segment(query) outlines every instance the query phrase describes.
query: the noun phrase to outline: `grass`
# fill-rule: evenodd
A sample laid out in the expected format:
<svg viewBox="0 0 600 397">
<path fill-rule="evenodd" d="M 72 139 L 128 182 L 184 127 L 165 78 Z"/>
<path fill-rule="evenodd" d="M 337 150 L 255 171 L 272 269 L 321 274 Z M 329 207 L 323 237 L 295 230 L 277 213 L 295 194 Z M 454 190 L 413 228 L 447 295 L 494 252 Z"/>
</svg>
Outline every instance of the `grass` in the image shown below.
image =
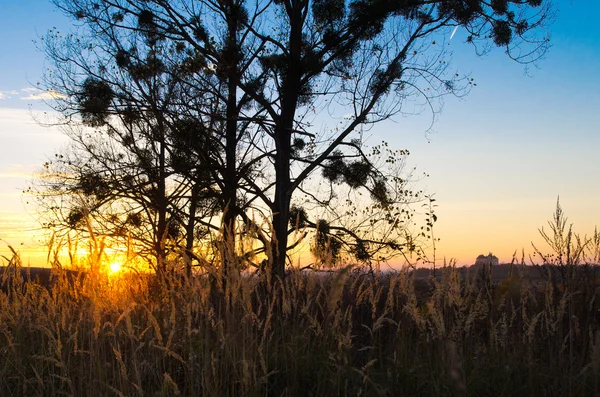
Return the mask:
<svg viewBox="0 0 600 397">
<path fill-rule="evenodd" d="M 16 250 L 0 277 L 0 396 L 178 396 L 513 396 L 600 396 L 600 269 L 584 258 L 598 258 L 598 232 L 590 239 L 573 238 L 570 231 L 555 238 L 568 239 L 551 247 L 570 253 L 536 267 L 514 261 L 509 277 L 497 282 L 490 266 L 463 270 L 450 264 L 441 268 L 441 276 L 422 279 L 408 269 L 392 273 L 369 273 L 347 267 L 333 273 L 293 272 L 283 281 L 272 284 L 260 277 L 233 277 L 224 288 L 200 273 L 190 277 L 173 273 L 159 283 L 154 277 L 125 272 L 116 278 L 98 270 L 72 273 L 54 265 L 51 280 L 33 281 L 33 273 L 22 267 Z"/>
<path fill-rule="evenodd" d="M 55 282 L 48 288 L 22 278 L 19 272 L 4 271 L 0 307 L 0 395 L 86 395 L 90 396 L 181 395 L 195 396 L 398 395 L 594 396 L 600 394 L 600 288 L 600 279 L 582 279 L 577 290 L 557 289 L 550 278 L 543 286 L 530 284 L 525 266 L 518 266 L 512 278 L 495 285 L 480 272 L 463 278 L 453 266 L 445 266 L 440 280 L 413 280 L 409 271 L 373 276 L 348 269 L 327 276 L 296 272 L 272 288 L 258 278 L 241 277 L 228 284 L 228 291 L 216 290 L 205 277 L 176 277 L 158 288 L 148 279 L 125 275 L 112 281 L 102 274 L 67 277 L 62 270 L 54 269 Z M 11 266 L 19 266 L 16 255 Z"/>
</svg>

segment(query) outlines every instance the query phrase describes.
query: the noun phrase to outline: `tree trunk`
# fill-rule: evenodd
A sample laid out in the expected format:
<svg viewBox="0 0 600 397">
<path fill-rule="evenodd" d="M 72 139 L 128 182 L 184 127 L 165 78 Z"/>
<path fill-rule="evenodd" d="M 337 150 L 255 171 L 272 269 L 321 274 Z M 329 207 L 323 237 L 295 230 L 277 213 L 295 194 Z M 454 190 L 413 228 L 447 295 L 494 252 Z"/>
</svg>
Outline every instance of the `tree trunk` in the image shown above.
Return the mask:
<svg viewBox="0 0 600 397">
<path fill-rule="evenodd" d="M 273 216 L 272 215 L 273 236 L 271 246 L 272 263 L 271 274 L 273 282 L 278 278 L 283 279 L 285 275 L 285 268 L 287 255 L 288 229 L 289 213 L 291 198 L 289 194 L 290 177 L 289 170 L 289 161 L 286 161 L 281 149 L 277 152 L 276 167 L 276 185 Z"/>
<path fill-rule="evenodd" d="M 158 128 L 159 130 L 159 171 L 157 187 L 157 209 L 158 215 L 157 234 L 155 243 L 155 247 L 157 260 L 157 272 L 159 277 L 163 277 L 166 269 L 166 261 L 164 245 L 166 237 L 167 222 L 166 217 L 167 212 L 166 187 L 166 165 L 165 156 L 164 127 L 159 116 Z"/>
<path fill-rule="evenodd" d="M 223 279 L 224 283 L 237 270 L 235 246 L 236 242 L 235 221 L 237 216 L 237 186 L 238 182 L 236 160 L 237 138 L 237 130 L 239 114 L 237 105 L 238 65 L 239 61 L 237 35 L 238 26 L 237 13 L 232 12 L 227 16 L 228 30 L 225 50 L 221 61 L 226 71 L 227 87 L 225 154 L 226 160 L 223 185 L 223 202 L 224 206 L 223 221 L 223 246 L 221 251 Z M 235 2 L 229 1 L 227 5 L 232 11 Z"/>
<path fill-rule="evenodd" d="M 276 176 L 275 195 L 272 211 L 273 234 L 272 249 L 272 267 L 271 272 L 273 283 L 278 278 L 284 279 L 285 273 L 285 267 L 287 255 L 289 212 L 292 198 L 290 169 L 292 132 L 294 128 L 294 122 L 300 89 L 300 81 L 302 74 L 301 66 L 302 30 L 304 22 L 303 13 L 306 4 L 295 3 L 289 13 L 290 22 L 289 53 L 286 77 L 282 83 L 280 119 L 276 126 L 275 137 L 276 152 L 275 161 Z"/>
<path fill-rule="evenodd" d="M 195 238 L 194 232 L 196 219 L 195 215 L 197 207 L 198 183 L 194 183 L 191 191 L 191 195 L 189 213 L 188 219 L 186 227 L 186 244 L 185 248 L 186 258 L 186 273 L 189 278 L 192 274 L 192 257 L 193 249 Z"/>
</svg>

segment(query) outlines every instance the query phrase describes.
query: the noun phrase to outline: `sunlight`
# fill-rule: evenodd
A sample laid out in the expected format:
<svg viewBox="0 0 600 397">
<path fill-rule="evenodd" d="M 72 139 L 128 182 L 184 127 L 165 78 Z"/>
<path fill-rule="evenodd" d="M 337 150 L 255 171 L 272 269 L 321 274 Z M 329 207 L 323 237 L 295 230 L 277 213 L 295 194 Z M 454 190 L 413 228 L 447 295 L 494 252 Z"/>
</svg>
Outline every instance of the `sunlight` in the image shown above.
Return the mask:
<svg viewBox="0 0 600 397">
<path fill-rule="evenodd" d="M 114 274 L 120 272 L 122 269 L 122 265 L 124 264 L 120 261 L 112 261 L 109 265 L 109 270 L 110 274 Z"/>
</svg>

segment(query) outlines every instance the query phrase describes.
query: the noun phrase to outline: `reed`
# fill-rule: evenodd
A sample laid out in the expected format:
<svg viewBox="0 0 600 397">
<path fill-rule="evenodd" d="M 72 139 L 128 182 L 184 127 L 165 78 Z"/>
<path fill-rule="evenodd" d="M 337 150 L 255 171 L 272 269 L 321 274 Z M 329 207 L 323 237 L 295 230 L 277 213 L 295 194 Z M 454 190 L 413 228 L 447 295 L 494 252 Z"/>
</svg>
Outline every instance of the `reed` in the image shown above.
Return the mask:
<svg viewBox="0 0 600 397">
<path fill-rule="evenodd" d="M 168 272 L 163 280 L 131 272 L 114 277 L 101 271 L 99 265 L 86 272 L 69 272 L 54 261 L 51 280 L 34 282 L 22 264 L 15 249 L 0 278 L 0 396 L 84 395 L 89 396 L 360 396 L 386 395 L 437 396 L 471 395 L 600 396 L 600 273 L 597 267 L 582 260 L 573 274 L 586 274 L 566 282 L 549 272 L 541 279 L 535 268 L 515 259 L 510 277 L 499 282 L 493 280 L 489 267 L 469 272 L 445 262 L 440 277 L 418 280 L 410 269 L 376 275 L 349 267 L 328 274 L 293 270 L 285 280 L 272 283 L 257 275 L 232 277 L 222 286 L 208 274 Z M 598 254 L 594 245 L 588 246 L 591 257 Z"/>
</svg>

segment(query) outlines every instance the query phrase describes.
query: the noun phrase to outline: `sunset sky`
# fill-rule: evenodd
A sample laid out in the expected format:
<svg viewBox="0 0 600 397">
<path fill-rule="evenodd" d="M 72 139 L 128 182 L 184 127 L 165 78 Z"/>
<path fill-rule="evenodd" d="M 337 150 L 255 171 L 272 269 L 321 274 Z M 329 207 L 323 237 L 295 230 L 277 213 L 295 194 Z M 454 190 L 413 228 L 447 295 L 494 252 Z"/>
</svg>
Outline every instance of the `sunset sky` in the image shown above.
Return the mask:
<svg viewBox="0 0 600 397">
<path fill-rule="evenodd" d="M 431 119 L 429 114 L 397 118 L 394 122 L 378 125 L 371 133 L 371 142 L 388 141 L 392 147 L 411 150 L 408 165 L 431 176 L 416 186 L 435 196 L 438 206 L 435 233 L 441 240 L 438 246 L 438 257 L 456 258 L 459 264 L 472 264 L 477 255 L 492 252 L 503 261 L 509 261 L 515 249 L 531 253 L 531 241 L 540 242 L 538 231 L 552 217 L 558 195 L 565 211 L 576 232 L 590 235 L 600 223 L 600 31 L 597 26 L 600 2 L 592 0 L 559 0 L 557 19 L 551 30 L 551 48 L 546 58 L 528 69 L 509 60 L 500 49 L 479 59 L 465 42 L 465 34 L 459 28 L 449 45 L 452 67 L 463 73 L 471 72 L 478 86 L 464 99 L 447 98 L 443 109 L 431 131 L 427 132 Z M 0 254 L 7 255 L 6 242 L 19 249 L 26 264 L 41 265 L 34 253 L 41 252 L 35 236 L 41 236 L 35 212 L 25 205 L 27 198 L 21 194 L 36 170 L 68 141 L 59 131 L 39 126 L 34 119 L 42 120 L 52 116 L 42 102 L 43 94 L 35 88 L 44 71 L 45 60 L 32 42 L 52 27 L 68 31 L 70 24 L 47 0 L 3 0 L 0 5 Z"/>
</svg>

